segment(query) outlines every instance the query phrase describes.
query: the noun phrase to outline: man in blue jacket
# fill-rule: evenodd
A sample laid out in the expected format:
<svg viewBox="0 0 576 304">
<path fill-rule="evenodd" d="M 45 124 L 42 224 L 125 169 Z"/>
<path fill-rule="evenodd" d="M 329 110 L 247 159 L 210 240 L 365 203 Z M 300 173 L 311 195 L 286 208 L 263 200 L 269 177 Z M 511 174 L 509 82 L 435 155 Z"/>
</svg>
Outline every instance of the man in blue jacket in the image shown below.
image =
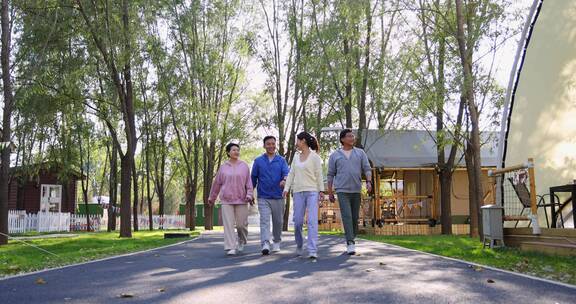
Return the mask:
<svg viewBox="0 0 576 304">
<path fill-rule="evenodd" d="M 263 141 L 266 152 L 254 160 L 251 176 L 253 185 L 257 190 L 258 207 L 260 215 L 260 231 L 262 250 L 262 255 L 267 255 L 271 252 L 280 252 L 280 246 L 285 204 L 282 193 L 289 172 L 288 165 L 285 159 L 276 153 L 276 138 L 273 136 L 266 136 Z M 270 242 L 270 218 L 272 218 L 273 234 L 273 243 Z"/>
</svg>

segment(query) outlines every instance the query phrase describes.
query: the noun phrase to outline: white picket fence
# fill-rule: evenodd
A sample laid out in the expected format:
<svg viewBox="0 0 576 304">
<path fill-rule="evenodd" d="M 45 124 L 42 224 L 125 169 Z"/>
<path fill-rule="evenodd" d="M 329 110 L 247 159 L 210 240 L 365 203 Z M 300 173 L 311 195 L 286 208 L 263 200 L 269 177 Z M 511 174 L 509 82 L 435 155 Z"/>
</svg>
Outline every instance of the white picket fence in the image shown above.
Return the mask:
<svg viewBox="0 0 576 304">
<path fill-rule="evenodd" d="M 9 228 L 9 233 L 41 232 L 45 232 L 70 231 L 70 213 L 62 213 L 44 212 L 33 214 L 32 213 L 28 214 L 22 210 L 10 210 L 8 218 Z"/>
<path fill-rule="evenodd" d="M 161 216 L 157 215 L 153 215 L 152 218 L 153 225 L 153 229 L 185 229 L 185 215 L 167 215 Z M 149 216 L 140 214 L 138 217 L 138 226 L 140 230 L 145 230 L 149 228 Z M 116 219 L 117 228 L 119 227 L 121 220 L 119 216 Z M 105 227 L 107 224 L 102 226 Z"/>
<path fill-rule="evenodd" d="M 70 224 L 70 231 L 87 231 L 87 224 L 86 215 L 78 214 L 72 214 Z M 107 227 L 102 225 L 103 219 L 102 221 L 102 216 L 98 215 L 90 215 L 90 231 L 99 231 L 105 227 Z"/>
<path fill-rule="evenodd" d="M 44 232 L 58 232 L 81 231 L 87 231 L 87 226 L 86 215 L 65 213 L 46 212 L 32 213 L 27 213 L 23 210 L 10 210 L 8 219 L 9 227 L 9 233 Z M 157 215 L 153 215 L 153 229 L 185 229 L 185 215 L 167 215 L 161 216 Z M 100 231 L 107 228 L 107 221 L 100 216 L 96 215 L 90 215 L 90 231 Z M 149 225 L 149 218 L 145 215 L 139 215 L 138 220 L 140 229 L 148 229 Z M 117 217 L 117 222 L 118 228 L 120 223 L 120 217 Z"/>
</svg>

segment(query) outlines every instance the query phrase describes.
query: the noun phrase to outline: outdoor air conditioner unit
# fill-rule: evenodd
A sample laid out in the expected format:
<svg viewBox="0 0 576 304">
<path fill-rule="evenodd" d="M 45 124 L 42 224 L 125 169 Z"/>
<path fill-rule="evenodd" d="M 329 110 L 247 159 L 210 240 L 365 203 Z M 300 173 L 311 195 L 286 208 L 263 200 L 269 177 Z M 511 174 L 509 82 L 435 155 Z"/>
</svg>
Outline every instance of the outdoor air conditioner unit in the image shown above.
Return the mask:
<svg viewBox="0 0 576 304">
<path fill-rule="evenodd" d="M 495 248 L 498 240 L 500 242 L 500 246 L 504 246 L 503 231 L 503 220 L 502 216 L 503 212 L 503 207 L 496 205 L 487 205 L 482 207 L 481 206 L 482 213 L 483 235 L 484 245 L 485 248 L 488 243 L 491 248 Z"/>
</svg>

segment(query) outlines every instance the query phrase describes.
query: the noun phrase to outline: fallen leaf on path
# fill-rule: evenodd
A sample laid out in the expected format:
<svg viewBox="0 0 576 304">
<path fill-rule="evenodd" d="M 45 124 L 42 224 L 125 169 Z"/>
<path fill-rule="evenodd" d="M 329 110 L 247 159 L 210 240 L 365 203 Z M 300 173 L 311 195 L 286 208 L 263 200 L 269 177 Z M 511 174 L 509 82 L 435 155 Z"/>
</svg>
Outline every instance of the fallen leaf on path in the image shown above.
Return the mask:
<svg viewBox="0 0 576 304">
<path fill-rule="evenodd" d="M 164 292 L 167 290 L 165 288 L 162 288 L 158 289 L 158 292 Z"/>
<path fill-rule="evenodd" d="M 388 265 L 386 263 L 382 262 L 379 263 L 380 266 L 383 266 Z"/>
<path fill-rule="evenodd" d="M 157 254 L 154 254 L 154 257 L 159 257 L 161 255 Z"/>
<path fill-rule="evenodd" d="M 555 272 L 554 268 L 553 267 L 548 265 L 548 266 L 543 267 L 542 270 L 546 272 Z"/>
<path fill-rule="evenodd" d="M 376 270 L 373 268 L 369 268 L 364 271 L 368 272 L 372 272 Z"/>
<path fill-rule="evenodd" d="M 484 270 L 482 267 L 478 266 L 474 266 L 473 269 L 478 272 L 480 272 Z"/>
<path fill-rule="evenodd" d="M 133 298 L 134 296 L 133 294 L 127 293 L 123 293 L 118 296 L 121 298 Z"/>
<path fill-rule="evenodd" d="M 487 283 L 495 283 L 495 281 L 491 279 L 489 279 L 488 278 Z"/>
<path fill-rule="evenodd" d="M 46 284 L 46 282 L 43 278 L 39 278 L 37 279 L 36 279 L 35 283 L 41 285 Z"/>
<path fill-rule="evenodd" d="M 66 301 L 69 301 L 73 299 L 68 297 L 63 299 Z"/>
</svg>

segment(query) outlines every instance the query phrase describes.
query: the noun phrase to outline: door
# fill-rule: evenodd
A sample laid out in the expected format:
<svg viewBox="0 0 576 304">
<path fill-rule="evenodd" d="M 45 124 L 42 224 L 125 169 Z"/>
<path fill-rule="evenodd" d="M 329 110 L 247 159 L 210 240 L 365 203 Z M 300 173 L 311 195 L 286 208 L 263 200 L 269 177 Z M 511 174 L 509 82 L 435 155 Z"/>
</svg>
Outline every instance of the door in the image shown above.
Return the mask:
<svg viewBox="0 0 576 304">
<path fill-rule="evenodd" d="M 41 187 L 41 193 L 40 212 L 61 212 L 62 194 L 62 185 L 46 185 L 42 184 Z"/>
</svg>

